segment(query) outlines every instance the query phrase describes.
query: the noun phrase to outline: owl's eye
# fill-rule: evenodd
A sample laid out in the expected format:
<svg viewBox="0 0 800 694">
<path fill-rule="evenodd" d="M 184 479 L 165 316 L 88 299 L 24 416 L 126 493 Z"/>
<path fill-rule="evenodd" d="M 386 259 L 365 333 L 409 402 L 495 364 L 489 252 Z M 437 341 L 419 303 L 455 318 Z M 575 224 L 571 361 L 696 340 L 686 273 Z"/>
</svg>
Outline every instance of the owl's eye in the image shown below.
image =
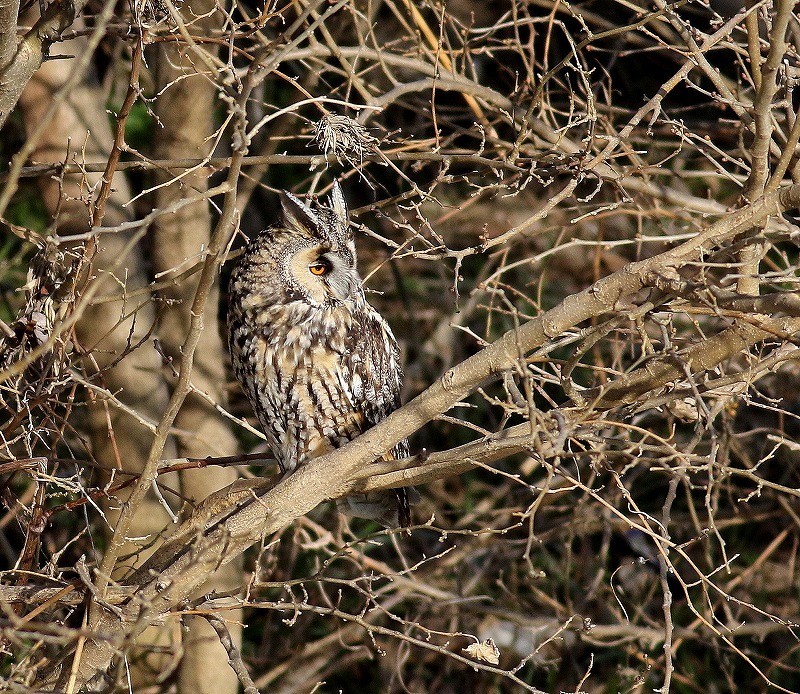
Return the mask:
<svg viewBox="0 0 800 694">
<path fill-rule="evenodd" d="M 331 271 L 332 267 L 331 262 L 323 258 L 320 258 L 315 262 L 309 265 L 309 269 L 312 274 L 316 276 L 323 276 L 327 274 Z"/>
</svg>

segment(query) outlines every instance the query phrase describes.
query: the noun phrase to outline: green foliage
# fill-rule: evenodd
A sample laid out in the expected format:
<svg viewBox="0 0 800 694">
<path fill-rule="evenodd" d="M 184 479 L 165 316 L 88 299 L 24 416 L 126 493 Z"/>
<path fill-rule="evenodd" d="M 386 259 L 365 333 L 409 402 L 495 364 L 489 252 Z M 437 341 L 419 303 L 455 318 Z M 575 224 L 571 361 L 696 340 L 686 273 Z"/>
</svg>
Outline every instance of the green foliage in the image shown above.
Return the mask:
<svg viewBox="0 0 800 694">
<path fill-rule="evenodd" d="M 0 239 L 0 319 L 7 323 L 13 321 L 24 300 L 23 292 L 18 291 L 26 282 L 29 261 L 36 249 L 30 244 L 9 233 Z M 9 212 L 9 221 L 24 227 L 23 221 L 31 224 L 38 221 L 35 209 L 31 211 L 31 206 L 15 205 Z M 31 197 L 31 202 L 34 209 L 38 198 Z"/>
<path fill-rule="evenodd" d="M 6 213 L 7 220 L 16 225 L 40 234 L 45 232 L 50 222 L 50 216 L 36 187 L 32 185 L 21 185 L 10 204 Z M 0 251 L 2 258 L 6 258 L 5 251 Z"/>
<path fill-rule="evenodd" d="M 125 142 L 130 146 L 140 151 L 145 151 L 147 147 L 151 144 L 156 125 L 156 121 L 148 105 L 138 99 L 133 105 L 127 118 L 125 125 Z M 112 129 L 116 128 L 115 110 L 109 106 Z"/>
</svg>

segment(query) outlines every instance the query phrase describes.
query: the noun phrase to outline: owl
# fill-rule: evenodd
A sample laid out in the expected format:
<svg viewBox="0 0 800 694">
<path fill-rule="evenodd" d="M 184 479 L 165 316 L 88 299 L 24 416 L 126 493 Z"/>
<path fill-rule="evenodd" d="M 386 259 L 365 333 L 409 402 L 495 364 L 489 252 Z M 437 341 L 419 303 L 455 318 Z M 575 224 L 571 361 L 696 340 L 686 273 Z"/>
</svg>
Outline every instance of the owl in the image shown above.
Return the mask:
<svg viewBox="0 0 800 694">
<path fill-rule="evenodd" d="M 402 374 L 397 343 L 385 319 L 366 301 L 363 284 L 356 267 L 356 251 L 345 200 L 337 181 L 326 206 L 317 204 L 314 210 L 289 192 L 281 193 L 282 218 L 278 224 L 260 233 L 250 243 L 232 274 L 229 287 L 228 338 L 234 373 L 250 402 L 282 471 L 288 473 L 312 459 L 347 443 L 399 407 Z M 388 528 L 409 525 L 408 489 L 399 489 L 350 496 L 340 502 L 338 508 L 349 515 L 376 520 Z M 387 459 L 407 457 L 408 446 L 406 440 L 396 445 Z"/>
</svg>

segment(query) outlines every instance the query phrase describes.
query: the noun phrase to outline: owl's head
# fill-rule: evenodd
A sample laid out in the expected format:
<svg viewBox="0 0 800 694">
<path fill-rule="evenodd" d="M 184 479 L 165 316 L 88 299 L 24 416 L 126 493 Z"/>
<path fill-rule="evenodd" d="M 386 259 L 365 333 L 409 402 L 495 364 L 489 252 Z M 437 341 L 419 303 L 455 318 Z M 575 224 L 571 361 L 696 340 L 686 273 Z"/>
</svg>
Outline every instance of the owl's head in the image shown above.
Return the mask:
<svg viewBox="0 0 800 694">
<path fill-rule="evenodd" d="M 281 303 L 300 302 L 314 306 L 330 306 L 363 296 L 362 282 L 357 270 L 354 238 L 349 226 L 347 206 L 339 185 L 336 181 L 326 206 L 317 204 L 315 210 L 289 192 L 280 193 L 282 215 L 280 223 L 266 231 L 251 244 L 242 260 L 241 274 L 260 279 L 250 287 L 250 292 L 260 296 L 264 303 Z M 260 303 L 254 295 L 254 303 Z"/>
</svg>

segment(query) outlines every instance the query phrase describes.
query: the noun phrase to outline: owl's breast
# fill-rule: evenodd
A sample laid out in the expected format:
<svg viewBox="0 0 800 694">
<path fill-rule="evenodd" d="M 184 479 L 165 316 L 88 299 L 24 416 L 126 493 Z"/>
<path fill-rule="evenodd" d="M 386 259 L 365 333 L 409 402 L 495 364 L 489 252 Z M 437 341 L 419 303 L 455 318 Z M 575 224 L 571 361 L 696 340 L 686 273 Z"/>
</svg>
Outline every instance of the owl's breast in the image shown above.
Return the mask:
<svg viewBox="0 0 800 694">
<path fill-rule="evenodd" d="M 312 312 L 302 306 L 295 308 L 283 306 L 280 312 L 260 313 L 257 320 L 244 334 L 240 354 L 245 366 L 237 376 L 242 383 L 266 435 L 273 454 L 283 470 L 290 470 L 351 440 L 395 409 L 399 402 L 400 371 L 396 344 L 386 324 L 366 302 L 356 316 L 346 305 L 333 310 Z"/>
<path fill-rule="evenodd" d="M 337 448 L 361 433 L 365 421 L 352 388 L 353 377 L 343 351 L 332 348 L 330 340 L 316 340 L 300 328 L 295 327 L 279 336 L 273 333 L 260 333 L 250 346 L 251 378 L 242 379 L 271 449 L 283 470 L 291 470 L 311 459 Z"/>
</svg>

